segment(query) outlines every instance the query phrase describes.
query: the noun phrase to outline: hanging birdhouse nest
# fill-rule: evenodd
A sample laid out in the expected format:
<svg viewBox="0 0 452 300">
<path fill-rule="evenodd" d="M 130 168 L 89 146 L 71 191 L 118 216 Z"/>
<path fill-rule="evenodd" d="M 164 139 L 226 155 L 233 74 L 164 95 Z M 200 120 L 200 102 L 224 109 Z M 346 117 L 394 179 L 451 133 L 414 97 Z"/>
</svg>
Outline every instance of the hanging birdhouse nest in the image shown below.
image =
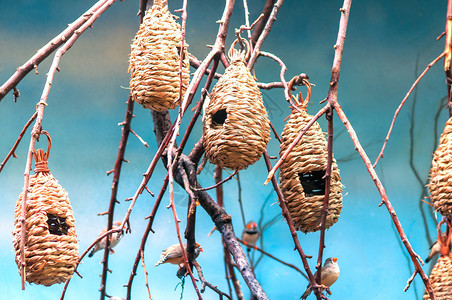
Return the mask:
<svg viewBox="0 0 452 300">
<path fill-rule="evenodd" d="M 446 123 L 444 131 L 441 136 L 438 147 L 433 155 L 432 166 L 430 173 L 430 181 L 429 185 L 430 193 L 430 197 L 433 203 L 435 210 L 439 211 L 442 215 L 452 219 L 452 151 L 452 117 Z"/>
<path fill-rule="evenodd" d="M 187 44 L 184 45 L 182 60 L 182 95 L 181 92 L 181 82 L 179 74 L 180 68 L 180 57 L 182 34 L 181 36 L 180 26 L 175 20 L 168 10 L 166 1 L 155 1 L 151 9 L 147 11 L 131 46 L 131 52 L 129 60 L 129 71 L 131 75 L 130 87 L 133 100 L 139 103 L 145 108 L 149 108 L 159 111 L 176 108 L 179 104 L 189 84 L 189 61 L 188 54 L 186 50 Z"/>
<path fill-rule="evenodd" d="M 233 49 L 238 40 L 232 44 L 229 53 L 231 63 L 212 90 L 210 101 L 206 104 L 203 119 L 203 141 L 206 155 L 210 162 L 224 168 L 235 170 L 242 170 L 258 161 L 265 150 L 270 136 L 270 129 L 268 116 L 258 87 L 245 62 L 249 54 L 249 45 L 247 41 L 242 39 L 248 49 L 246 53 Z"/>
<path fill-rule="evenodd" d="M 327 166 L 327 143 L 324 135 L 318 123 L 314 122 L 304 135 L 298 144 L 297 143 L 290 153 L 280 166 L 280 180 L 281 188 L 296 229 L 306 233 L 319 230 L 321 221 L 325 191 L 325 174 Z M 308 96 L 304 103 L 301 99 L 301 92 L 299 97 L 301 104 L 294 98 L 298 109 L 293 108 L 292 112 L 281 136 L 282 140 L 280 151 L 280 156 L 283 155 L 298 135 L 313 117 L 307 113 L 307 106 L 310 95 L 310 87 L 308 82 Z M 331 227 L 338 220 L 342 207 L 342 186 L 339 171 L 336 162 L 333 157 L 331 173 L 330 190 L 328 208 L 328 213 L 326 217 L 326 228 Z"/>
<path fill-rule="evenodd" d="M 449 253 L 449 255 L 441 256 L 438 260 L 431 272 L 429 279 L 431 285 L 435 295 L 436 299 L 452 299 L 452 257 Z M 422 299 L 430 299 L 430 298 L 426 290 Z"/>
<path fill-rule="evenodd" d="M 47 132 L 42 131 L 49 138 L 49 145 L 46 153 L 41 149 L 34 151 L 35 165 L 35 175 L 30 176 L 29 181 L 28 195 L 26 201 L 26 215 L 25 224 L 26 228 L 25 249 L 25 277 L 28 282 L 47 286 L 63 282 L 72 277 L 78 261 L 78 244 L 75 229 L 75 221 L 67 193 L 50 173 L 47 161 L 51 145 L 50 137 Z M 16 202 L 15 215 L 14 246 L 16 254 L 15 258 L 17 265 L 21 269 L 20 249 L 21 235 L 21 221 L 22 201 L 23 193 Z"/>
</svg>

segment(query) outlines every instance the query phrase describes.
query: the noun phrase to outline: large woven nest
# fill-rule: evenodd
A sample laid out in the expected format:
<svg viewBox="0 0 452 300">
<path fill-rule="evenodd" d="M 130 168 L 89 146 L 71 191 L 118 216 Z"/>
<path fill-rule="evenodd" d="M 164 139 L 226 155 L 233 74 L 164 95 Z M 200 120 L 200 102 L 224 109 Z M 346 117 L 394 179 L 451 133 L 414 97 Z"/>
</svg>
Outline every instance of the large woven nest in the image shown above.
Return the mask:
<svg viewBox="0 0 452 300">
<path fill-rule="evenodd" d="M 131 77 L 130 86 L 133 100 L 141 104 L 144 108 L 148 108 L 160 111 L 167 109 L 173 109 L 178 106 L 189 83 L 189 61 L 188 54 L 184 45 L 182 68 L 182 95 L 180 95 L 180 75 L 179 77 L 181 37 L 180 26 L 175 20 L 168 10 L 167 5 L 157 2 L 148 10 L 136 35 L 131 46 L 131 52 L 129 60 L 129 72 L 131 72 Z"/>
<path fill-rule="evenodd" d="M 48 286 L 63 282 L 72 277 L 78 260 L 78 246 L 73 215 L 67 192 L 60 186 L 55 178 L 48 172 L 38 172 L 30 177 L 29 191 L 27 198 L 26 230 L 25 253 L 25 261 L 26 265 L 25 274 L 27 282 Z M 14 246 L 16 253 L 16 263 L 20 269 L 20 254 L 21 224 L 20 220 L 22 205 L 22 193 L 16 203 L 15 214 Z M 43 156 L 42 150 L 37 150 L 38 156 Z"/>
<path fill-rule="evenodd" d="M 235 170 L 241 170 L 258 161 L 265 149 L 269 140 L 270 133 L 269 120 L 262 100 L 262 96 L 256 83 L 245 63 L 243 57 L 237 56 L 226 70 L 213 89 L 210 101 L 204 113 L 203 126 L 203 139 L 206 155 L 210 162 L 224 168 Z"/>
<path fill-rule="evenodd" d="M 438 260 L 431 272 L 429 279 L 431 285 L 435 295 L 436 299 L 441 300 L 447 300 L 452 299 L 452 258 L 450 254 L 449 255 L 441 256 Z M 423 299 L 430 299 L 429 294 L 425 291 Z"/>
<path fill-rule="evenodd" d="M 318 123 L 316 121 L 304 135 L 301 140 L 293 149 L 281 165 L 280 170 L 280 178 L 281 188 L 296 229 L 306 233 L 319 230 L 320 225 L 324 199 L 324 177 L 327 164 L 327 144 L 323 133 Z M 342 186 L 339 171 L 336 162 L 333 157 L 328 210 L 326 221 L 326 228 L 328 228 L 337 222 L 342 208 Z M 282 156 L 298 134 L 312 118 L 306 111 L 306 107 L 299 107 L 300 111 L 294 109 L 288 122 L 285 127 L 281 137 L 283 141 L 281 145 L 280 154 Z"/>
<path fill-rule="evenodd" d="M 432 167 L 430 173 L 430 181 L 429 186 L 431 198 L 435 209 L 440 212 L 443 216 L 447 216 L 450 220 L 452 217 L 452 117 L 446 123 L 444 131 L 441 136 L 438 147 L 433 155 Z"/>
</svg>

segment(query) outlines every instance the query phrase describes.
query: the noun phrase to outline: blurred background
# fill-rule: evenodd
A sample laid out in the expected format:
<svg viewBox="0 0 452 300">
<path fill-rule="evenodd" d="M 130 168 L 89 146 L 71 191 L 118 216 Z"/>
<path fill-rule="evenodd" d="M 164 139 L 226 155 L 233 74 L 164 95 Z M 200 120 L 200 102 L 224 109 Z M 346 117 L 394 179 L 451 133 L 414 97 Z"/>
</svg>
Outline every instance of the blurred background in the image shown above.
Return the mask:
<svg viewBox="0 0 452 300">
<path fill-rule="evenodd" d="M 44 115 L 43 128 L 51 134 L 53 141 L 49 162 L 50 171 L 69 194 L 75 217 L 81 254 L 106 225 L 107 218 L 96 215 L 108 209 L 112 180 L 105 172 L 114 168 L 121 132 L 117 124 L 124 119 L 130 74 L 127 73 L 130 44 L 138 28 L 138 1 L 115 2 L 61 59 L 59 72 L 55 76 Z M 435 40 L 444 31 L 447 1 L 355 1 L 352 5 L 340 77 L 338 99 L 372 162 L 377 157 L 396 109 L 416 78 L 428 64 L 444 50 L 444 40 Z M 425 288 L 418 275 L 408 292 L 402 292 L 414 269 L 385 207 L 378 207 L 381 199 L 341 122 L 335 117 L 334 154 L 338 164 L 344 186 L 343 209 L 339 220 L 326 234 L 325 257 L 337 257 L 342 274 L 331 290 L 333 299 L 420 299 Z M 423 259 L 427 256 L 430 244 L 436 237 L 435 217 L 428 205 L 420 201 L 435 148 L 447 118 L 445 77 L 441 61 L 428 72 L 400 113 L 384 156 L 376 168 L 413 248 Z M 323 106 L 319 102 L 327 96 L 342 1 L 302 1 L 286 0 L 262 49 L 280 56 L 287 66 L 286 79 L 304 72 L 315 85 L 308 110 L 313 115 Z M 95 1 L 0 0 L 0 83 L 5 82 L 11 74 L 40 48 L 93 5 Z M 15 203 L 22 190 L 26 155 L 30 136 L 28 131 L 16 152 L 18 158 L 10 159 L 0 175 L 0 191 L 3 208 L 0 213 L 0 283 L 4 299 L 59 299 L 63 285 L 48 287 L 27 284 L 25 292 L 20 290 L 20 278 L 14 259 L 12 236 Z M 301 259 L 295 251 L 288 227 L 282 217 L 271 185 L 263 186 L 267 173 L 264 162 L 260 161 L 240 173 L 245 219 L 271 224 L 263 233 L 264 249 L 277 257 L 302 268 Z M 168 264 L 153 268 L 163 249 L 177 242 L 172 212 L 164 207 L 170 202 L 166 194 L 154 223 L 155 234 L 150 235 L 145 253 L 152 299 L 179 299 L 181 295 L 180 281 L 175 275 L 178 267 Z M 136 104 L 132 128 L 151 146 L 147 149 L 131 134 L 124 157 L 131 162 L 122 166 L 115 219 L 122 220 L 129 205 L 124 199 L 133 196 L 157 148 L 150 113 Z M 38 66 L 39 74 L 30 73 L 18 86 L 21 96 L 15 104 L 11 92 L 0 103 L 0 160 L 6 156 L 24 125 L 34 112 L 42 92 L 52 56 Z M 131 215 L 132 234 L 125 235 L 110 257 L 107 294 L 126 298 L 125 289 L 139 245 L 153 202 L 148 193 L 142 193 Z M 187 40 L 189 52 L 202 60 L 209 50 L 205 45 L 214 44 L 225 1 L 193 1 L 188 1 Z M 256 269 L 256 275 L 270 299 L 298 299 L 308 283 L 298 272 L 264 256 Z M 202 209 L 198 209 L 196 238 L 205 250 L 198 258 L 207 280 L 227 292 L 220 233 L 209 235 L 214 223 Z M 102 253 L 98 252 L 91 258 L 86 257 L 78 269 L 84 279 L 74 275 L 64 299 L 97 299 L 99 295 Z M 281 90 L 261 91 L 271 120 L 279 133 L 290 111 Z M 235 232 L 239 237 L 243 229 L 238 202 L 238 185 L 235 179 L 224 184 L 226 210 L 232 216 Z M 260 82 L 279 81 L 280 65 L 262 56 L 256 64 L 256 76 Z M 300 234 L 299 238 L 305 253 L 317 257 L 319 233 Z M 233 30 L 244 23 L 243 2 L 236 1 L 227 41 L 227 48 L 233 40 Z M 143 270 L 140 265 L 133 286 L 133 299 L 147 299 Z M 177 208 L 184 231 L 187 197 L 182 189 L 175 187 Z M 166 172 L 160 162 L 148 186 L 154 193 L 158 194 Z M 258 18 L 265 0 L 248 0 L 251 22 Z M 208 164 L 199 179 L 203 186 L 212 186 L 214 166 Z M 186 151 L 200 138 L 202 126 L 199 120 Z M 197 299 L 189 279 L 183 294 L 184 299 Z M 278 155 L 279 143 L 272 137 L 268 147 L 269 155 Z M 171 12 L 182 6 L 182 1 L 169 0 Z M 207 288 L 203 299 L 218 299 L 217 295 Z M 189 110 L 182 124 L 182 134 L 192 115 Z M 423 267 L 429 272 L 436 259 Z M 247 299 L 249 293 L 243 280 L 242 285 Z M 326 130 L 326 123 L 323 117 L 319 124 Z M 37 147 L 47 147 L 42 141 Z M 316 258 L 309 262 L 314 267 Z"/>
</svg>

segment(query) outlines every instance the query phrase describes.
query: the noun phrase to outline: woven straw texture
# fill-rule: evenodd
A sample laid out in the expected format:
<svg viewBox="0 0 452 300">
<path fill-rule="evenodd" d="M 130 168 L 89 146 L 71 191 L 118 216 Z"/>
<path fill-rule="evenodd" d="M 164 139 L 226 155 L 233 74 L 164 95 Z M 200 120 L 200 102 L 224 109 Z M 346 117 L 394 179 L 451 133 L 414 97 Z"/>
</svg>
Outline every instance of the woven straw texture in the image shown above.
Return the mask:
<svg viewBox="0 0 452 300">
<path fill-rule="evenodd" d="M 203 138 L 206 155 L 210 162 L 224 168 L 235 170 L 242 170 L 258 161 L 265 150 L 270 137 L 270 129 L 268 116 L 262 100 L 262 96 L 252 75 L 241 58 L 233 60 L 213 89 L 210 101 L 204 113 L 203 126 Z M 216 117 L 224 109 L 226 113 L 224 122 L 219 122 Z"/>
<path fill-rule="evenodd" d="M 131 77 L 130 86 L 133 100 L 141 104 L 144 108 L 148 108 L 160 111 L 168 109 L 173 109 L 178 106 L 183 95 L 180 94 L 180 80 L 179 73 L 180 61 L 179 57 L 181 44 L 181 37 L 180 26 L 176 22 L 166 6 L 162 4 L 155 4 L 146 14 L 135 37 L 131 46 L 131 52 L 129 60 L 129 72 L 131 72 Z M 189 83 L 189 60 L 187 51 L 184 49 L 182 68 L 182 94 L 184 93 Z M 189 45 L 184 44 L 184 48 Z"/>
<path fill-rule="evenodd" d="M 33 283 L 48 286 L 57 283 L 63 282 L 72 277 L 78 260 L 78 245 L 75 230 L 75 222 L 67 193 L 58 183 L 56 179 L 48 172 L 38 172 L 37 174 L 30 176 L 29 192 L 27 198 L 26 230 L 27 234 L 25 245 L 26 279 L 29 283 Z M 22 193 L 16 203 L 15 214 L 14 246 L 16 253 L 16 262 L 20 269 L 20 250 L 21 228 L 20 219 L 22 203 Z M 67 234 L 58 235 L 49 233 L 48 214 L 61 218 L 59 220 L 64 222 L 64 226 L 67 230 Z"/>
<path fill-rule="evenodd" d="M 301 183 L 300 174 L 304 174 L 315 171 L 325 171 L 327 166 L 327 143 L 324 135 L 318 123 L 316 121 L 304 135 L 301 140 L 294 148 L 282 164 L 280 168 L 280 178 L 281 188 L 296 229 L 305 233 L 319 230 L 321 219 L 324 197 L 324 195 L 306 195 L 303 187 Z M 338 220 L 342 207 L 342 186 L 339 171 L 336 162 L 333 157 L 331 177 L 328 213 L 326 220 L 326 228 L 331 227 Z M 294 109 L 288 122 L 285 127 L 281 137 L 283 141 L 281 145 L 280 156 L 284 154 L 286 150 L 295 139 L 298 134 L 312 118 L 306 111 L 306 108 L 300 106 L 300 111 Z"/>
<path fill-rule="evenodd" d="M 429 279 L 437 300 L 448 300 L 452 299 L 452 257 L 450 255 L 446 256 L 441 256 L 438 260 L 431 272 Z M 423 299 L 430 299 L 429 294 L 425 291 Z"/>
<path fill-rule="evenodd" d="M 444 216 L 446 216 L 451 219 L 452 217 L 452 117 L 446 123 L 444 131 L 441 136 L 438 147 L 433 156 L 432 167 L 430 173 L 430 181 L 429 186 L 431 197 L 435 210 L 439 211 Z"/>
</svg>

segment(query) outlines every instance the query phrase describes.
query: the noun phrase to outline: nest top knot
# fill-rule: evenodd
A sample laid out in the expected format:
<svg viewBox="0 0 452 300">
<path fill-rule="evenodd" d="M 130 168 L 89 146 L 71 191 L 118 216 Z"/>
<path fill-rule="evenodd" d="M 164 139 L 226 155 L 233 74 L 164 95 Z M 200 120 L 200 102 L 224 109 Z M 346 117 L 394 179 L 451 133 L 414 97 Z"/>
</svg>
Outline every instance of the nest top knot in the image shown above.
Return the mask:
<svg viewBox="0 0 452 300">
<path fill-rule="evenodd" d="M 49 173 L 50 171 L 48 167 L 48 159 L 52 143 L 50 136 L 48 132 L 44 130 L 40 133 L 46 135 L 46 136 L 48 140 L 48 147 L 46 152 L 45 153 L 43 149 L 33 150 L 33 154 L 35 161 L 35 173 Z"/>
</svg>

